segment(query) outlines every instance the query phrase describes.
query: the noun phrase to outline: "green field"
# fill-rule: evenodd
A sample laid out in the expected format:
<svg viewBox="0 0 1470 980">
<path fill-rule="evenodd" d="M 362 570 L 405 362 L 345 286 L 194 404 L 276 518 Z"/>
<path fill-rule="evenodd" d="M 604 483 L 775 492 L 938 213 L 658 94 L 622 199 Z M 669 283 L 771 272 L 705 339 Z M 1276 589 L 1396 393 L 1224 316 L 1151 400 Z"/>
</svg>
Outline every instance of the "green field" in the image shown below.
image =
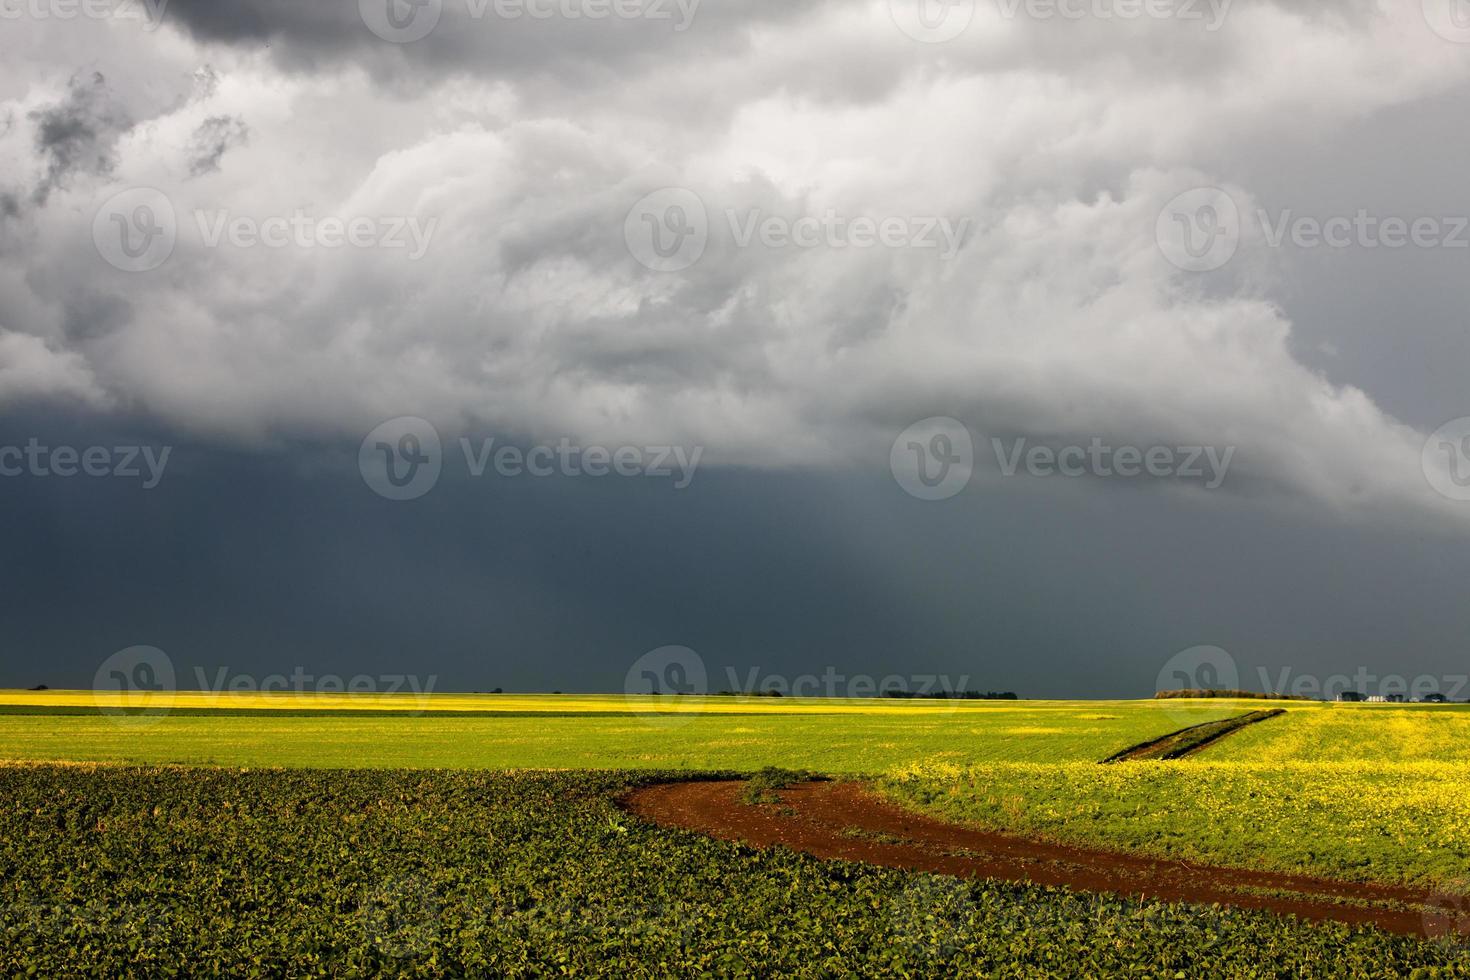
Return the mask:
<svg viewBox="0 0 1470 980">
<path fill-rule="evenodd" d="M 1307 977 L 1470 976 L 1459 950 L 1336 925 L 1304 926 L 1271 914 L 1137 902 L 1026 886 L 962 881 L 806 857 L 784 850 L 757 851 L 640 823 L 615 808 L 614 796 L 643 776 L 613 773 L 506 773 L 187 770 L 0 766 L 0 834 L 8 844 L 0 861 L 0 976 L 307 977 L 516 975 L 709 976 L 1302 976 Z"/>
<path fill-rule="evenodd" d="M 1222 718 L 1259 706 L 1259 702 L 1216 702 L 1182 706 L 1176 702 L 993 702 L 740 698 L 627 698 L 620 696 L 481 696 L 377 697 L 262 695 L 241 698 L 171 697 L 169 712 L 145 716 L 99 713 L 90 693 L 0 694 L 0 758 L 13 760 L 276 766 L 419 768 L 635 768 L 753 770 L 771 765 L 828 772 L 874 774 L 917 762 L 1094 761 L 1121 747 L 1194 723 Z"/>
<path fill-rule="evenodd" d="M 1264 913 L 1138 902 L 1024 886 L 966 882 L 746 848 L 641 824 L 614 807 L 627 787 L 677 771 L 746 772 L 772 765 L 868 779 L 904 803 L 968 822 L 1061 839 L 1221 863 L 1417 885 L 1454 897 L 1470 892 L 1470 709 L 1453 706 L 1325 705 L 1301 702 L 942 702 L 521 696 L 169 698 L 167 713 L 145 713 L 81 693 L 0 694 L 0 876 L 0 975 L 412 975 L 616 973 L 622 975 L 835 974 L 1057 976 L 1470 976 L 1470 944 L 1394 938 L 1369 929 L 1305 924 Z M 1180 761 L 1098 764 L 1118 750 L 1184 727 L 1274 705 L 1288 710 Z"/>
<path fill-rule="evenodd" d="M 922 761 L 964 764 L 998 761 L 1098 761 L 1115 748 L 1167 733 L 1179 726 L 1237 714 L 1236 701 L 1183 706 L 1151 702 L 931 702 L 779 698 L 623 698 L 619 696 L 456 696 L 386 699 L 395 710 L 364 711 L 349 698 L 300 699 L 289 694 L 225 700 L 226 711 L 177 698 L 168 714 L 141 717 L 98 713 L 89 695 L 0 695 L 0 757 L 8 760 L 156 764 L 263 765 L 411 768 L 680 768 L 750 770 L 770 765 L 843 773 L 878 773 Z"/>
<path fill-rule="evenodd" d="M 898 799 L 951 818 L 1072 841 L 1245 867 L 1305 872 L 1345 878 L 1436 885 L 1470 895 L 1470 706 L 1292 705 L 1284 716 L 1244 729 L 1197 755 L 1173 762 L 1138 762 L 1106 767 L 1065 761 L 960 765 L 927 762 L 889 773 L 882 785 Z"/>
</svg>

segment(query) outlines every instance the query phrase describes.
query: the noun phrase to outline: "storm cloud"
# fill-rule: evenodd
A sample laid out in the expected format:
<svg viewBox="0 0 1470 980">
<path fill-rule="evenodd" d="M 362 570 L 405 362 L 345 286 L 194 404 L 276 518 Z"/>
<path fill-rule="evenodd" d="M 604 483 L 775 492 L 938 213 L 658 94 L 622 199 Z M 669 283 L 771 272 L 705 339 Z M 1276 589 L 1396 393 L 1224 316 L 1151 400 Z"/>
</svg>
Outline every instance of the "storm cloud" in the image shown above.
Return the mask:
<svg viewBox="0 0 1470 980">
<path fill-rule="evenodd" d="M 1135 521 L 1155 505 L 1243 508 L 1265 527 L 1335 525 L 1345 535 L 1463 535 L 1470 505 L 1434 488 L 1459 473 L 1429 435 L 1463 415 L 1468 302 L 1453 221 L 1468 212 L 1459 111 L 1470 91 L 1470 45 L 1423 4 L 1166 4 L 1158 17 L 1099 0 L 1047 17 L 1026 0 L 953 5 L 965 18 L 934 27 L 902 0 L 838 2 L 339 2 L 170 0 L 159 23 L 124 17 L 10 22 L 0 80 L 5 217 L 0 223 L 0 407 L 15 414 L 73 410 L 109 426 L 123 419 L 212 450 L 269 454 L 306 444 L 352 448 L 385 419 L 422 417 L 445 436 L 500 432 L 526 442 L 702 447 L 705 467 L 750 478 L 753 494 L 791 480 L 889 479 L 895 439 L 922 419 L 957 418 L 975 434 L 973 495 L 1015 502 L 1017 483 L 994 462 L 991 439 L 1046 446 L 1233 447 L 1223 483 L 1108 479 L 1093 470 L 1039 485 L 1060 510 L 1124 498 Z M 1360 214 L 1381 223 L 1432 218 L 1443 234 L 1433 245 L 1313 245 L 1276 229 Z M 1204 193 L 1190 214 L 1234 218 L 1225 260 L 1171 251 L 1176 202 Z M 101 237 L 165 231 L 168 250 L 122 258 Z"/>
</svg>

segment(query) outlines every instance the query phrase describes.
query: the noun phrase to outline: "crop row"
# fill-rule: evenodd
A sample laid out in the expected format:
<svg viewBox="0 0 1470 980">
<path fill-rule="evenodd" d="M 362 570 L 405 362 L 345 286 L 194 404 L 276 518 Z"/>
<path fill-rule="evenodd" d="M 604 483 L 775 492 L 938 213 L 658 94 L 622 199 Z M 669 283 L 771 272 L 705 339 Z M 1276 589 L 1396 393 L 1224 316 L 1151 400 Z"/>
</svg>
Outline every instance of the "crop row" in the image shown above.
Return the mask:
<svg viewBox="0 0 1470 980">
<path fill-rule="evenodd" d="M 231 976 L 698 975 L 1300 976 L 1470 976 L 1464 949 L 1340 926 L 1310 926 L 1262 913 L 1162 905 L 998 883 L 962 881 L 747 848 L 645 825 L 617 809 L 615 797 L 646 774 L 160 769 L 0 766 L 0 976 Z"/>
</svg>

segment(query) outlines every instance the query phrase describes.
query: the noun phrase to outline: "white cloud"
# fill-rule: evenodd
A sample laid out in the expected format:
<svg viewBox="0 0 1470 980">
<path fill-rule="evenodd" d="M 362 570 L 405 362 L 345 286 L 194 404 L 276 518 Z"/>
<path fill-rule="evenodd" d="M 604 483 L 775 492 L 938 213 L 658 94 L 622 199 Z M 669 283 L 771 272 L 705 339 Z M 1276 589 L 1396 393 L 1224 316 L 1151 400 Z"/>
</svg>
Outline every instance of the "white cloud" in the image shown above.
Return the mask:
<svg viewBox="0 0 1470 980">
<path fill-rule="evenodd" d="M 1242 483 L 1352 511 L 1451 512 L 1423 483 L 1417 434 L 1381 413 L 1366 392 L 1319 377 L 1292 356 L 1289 325 L 1271 300 L 1271 261 L 1249 238 L 1224 273 L 1197 279 L 1168 265 L 1153 241 L 1155 217 L 1174 193 L 1202 183 L 1230 185 L 1232 160 L 1288 153 L 1290 141 L 1464 84 L 1470 54 L 1429 32 L 1416 11 L 1384 13 L 1355 4 L 1310 16 L 1271 4 L 1238 4 L 1218 34 L 1185 25 L 1002 21 L 987 9 L 961 41 L 926 47 L 904 37 L 879 4 L 813 6 L 779 24 L 721 16 L 655 48 L 622 29 L 600 65 L 584 23 L 575 82 L 548 74 L 545 51 L 478 68 L 472 54 L 508 43 L 477 24 L 454 33 L 441 74 L 423 75 L 423 54 L 365 46 L 361 30 L 332 43 L 297 42 L 288 57 L 188 41 L 178 32 L 136 33 L 90 59 L 103 74 L 157 48 L 166 55 L 151 79 L 130 67 L 125 101 L 142 123 L 119 140 L 111 177 L 82 176 L 8 225 L 29 246 L 5 252 L 29 271 L 0 289 L 0 313 L 27 331 L 0 336 L 1 395 L 69 393 L 95 406 L 106 395 L 187 428 L 229 437 L 364 432 L 383 418 L 407 413 L 546 436 L 705 444 L 709 462 L 884 464 L 892 435 L 927 414 L 962 415 L 983 431 L 1235 444 Z M 392 250 L 204 248 L 192 215 L 201 209 L 241 215 L 414 216 L 437 220 L 429 254 L 417 263 Z M 969 244 L 949 263 L 927 250 L 734 248 L 724 211 L 971 221 Z M 89 237 L 94 203 L 129 183 L 164 189 L 180 216 L 180 245 L 161 270 L 129 275 L 102 264 Z M 663 185 L 685 185 L 703 196 L 714 227 L 705 258 L 683 273 L 653 274 L 632 259 L 622 241 L 624 215 L 640 195 Z M 251 138 L 224 151 L 217 173 L 189 174 L 189 141 L 204 118 L 241 118 Z M 6 155 L 31 151 L 25 113 L 45 99 L 34 90 L 10 103 Z M 218 84 L 187 83 L 187 68 L 214 62 Z"/>
</svg>

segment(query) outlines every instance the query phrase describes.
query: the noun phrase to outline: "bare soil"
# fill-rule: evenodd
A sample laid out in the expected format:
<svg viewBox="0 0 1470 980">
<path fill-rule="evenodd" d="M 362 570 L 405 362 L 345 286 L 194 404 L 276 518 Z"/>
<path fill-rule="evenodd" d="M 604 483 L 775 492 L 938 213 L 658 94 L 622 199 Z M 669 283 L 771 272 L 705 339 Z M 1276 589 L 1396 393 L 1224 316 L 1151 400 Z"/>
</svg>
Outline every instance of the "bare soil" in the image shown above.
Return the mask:
<svg viewBox="0 0 1470 980">
<path fill-rule="evenodd" d="M 1423 936 L 1426 930 L 1425 904 L 1433 898 L 1421 889 L 1213 866 L 1069 845 L 957 825 L 908 811 L 853 782 L 803 782 L 779 791 L 780 803 L 755 805 L 740 803 L 741 781 L 662 783 L 636 790 L 621 801 L 626 810 L 648 821 L 759 847 L 782 846 L 826 859 L 837 859 L 972 878 L 990 878 L 1175 902 L 1205 903 L 1266 910 L 1311 920 L 1373 925 L 1392 933 Z"/>
</svg>

